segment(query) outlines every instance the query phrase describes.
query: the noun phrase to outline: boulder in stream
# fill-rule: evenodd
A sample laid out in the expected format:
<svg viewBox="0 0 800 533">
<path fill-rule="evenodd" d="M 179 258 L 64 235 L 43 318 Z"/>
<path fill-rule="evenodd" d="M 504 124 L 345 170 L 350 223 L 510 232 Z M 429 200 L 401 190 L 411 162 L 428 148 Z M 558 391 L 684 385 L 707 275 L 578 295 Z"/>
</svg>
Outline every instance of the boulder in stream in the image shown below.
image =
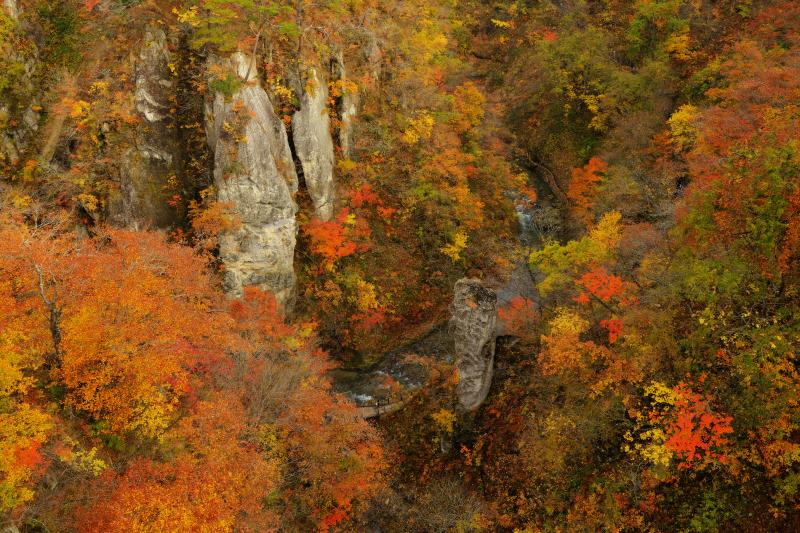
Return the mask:
<svg viewBox="0 0 800 533">
<path fill-rule="evenodd" d="M 454 340 L 454 356 L 459 375 L 457 390 L 459 406 L 466 411 L 474 410 L 482 404 L 488 394 L 493 375 L 496 342 L 498 297 L 495 291 L 488 288 L 479 280 L 466 278 L 458 281 L 455 285 L 450 324 Z"/>
</svg>

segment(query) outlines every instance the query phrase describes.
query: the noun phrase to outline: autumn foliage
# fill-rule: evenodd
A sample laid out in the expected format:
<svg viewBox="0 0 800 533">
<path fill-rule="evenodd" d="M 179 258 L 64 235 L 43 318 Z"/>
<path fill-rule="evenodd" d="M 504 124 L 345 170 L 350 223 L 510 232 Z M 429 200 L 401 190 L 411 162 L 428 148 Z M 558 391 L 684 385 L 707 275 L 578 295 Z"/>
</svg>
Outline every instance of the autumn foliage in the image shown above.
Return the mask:
<svg viewBox="0 0 800 533">
<path fill-rule="evenodd" d="M 681 383 L 672 390 L 677 397 L 674 407 L 674 419 L 669 422 L 666 429 L 667 435 L 665 446 L 678 456 L 679 468 L 688 468 L 702 461 L 725 461 L 725 456 L 721 451 L 728 442 L 726 435 L 734 432 L 730 424 L 733 417 L 717 415 L 708 405 L 708 401 L 689 389 L 688 385 Z"/>
<path fill-rule="evenodd" d="M 454 531 L 796 531 L 800 512 L 800 3 L 788 0 L 473 1 L 461 0 L 183 0 L 16 0 L 0 6 L 0 529 L 25 532 Z M 490 391 L 481 407 L 465 412 L 456 395 L 459 378 L 448 321 L 454 285 L 461 277 L 478 278 L 498 295 L 496 329 L 480 357 L 492 355 Z M 265 266 L 275 259 L 253 220 L 276 207 L 272 187 L 288 188 L 299 231 L 281 236 L 293 251 L 294 308 L 282 308 L 268 291 L 272 273 L 256 274 L 234 295 L 223 292 L 226 269 L 249 257 L 222 257 L 219 235 L 229 234 Z M 292 119 L 310 94 L 328 88 L 323 110 L 332 146 L 332 218 L 316 218 L 309 197 L 311 169 L 294 153 L 299 132 Z M 257 111 L 235 104 L 239 117 L 276 116 L 267 130 L 226 121 L 220 135 L 231 141 L 231 157 L 215 158 L 207 130 L 215 98 L 260 89 L 219 67 L 235 51 L 252 55 L 269 105 Z M 289 173 L 282 165 L 296 163 L 297 181 L 259 183 L 258 214 L 221 200 L 212 181 L 220 158 L 249 195 L 245 162 L 268 164 L 255 178 Z M 287 145 L 281 158 L 247 152 L 247 135 L 270 135 Z M 379 401 L 391 402 L 392 412 L 364 420 Z M 511 271 L 525 274 L 524 291 L 508 280 Z M 303 84 L 312 68 L 322 85 Z"/>
<path fill-rule="evenodd" d="M 509 301 L 508 304 L 498 309 L 498 319 L 504 323 L 504 331 L 508 334 L 516 335 L 525 338 L 529 336 L 530 332 L 533 328 L 538 316 L 533 302 L 520 296 L 516 296 Z"/>
<path fill-rule="evenodd" d="M 309 245 L 311 251 L 321 257 L 325 265 L 332 269 L 337 260 L 353 254 L 359 249 L 359 242 L 362 252 L 367 245 L 366 241 L 370 235 L 370 230 L 363 220 L 359 220 L 356 215 L 351 213 L 345 208 L 340 211 L 332 221 L 325 221 L 318 219 L 313 219 L 303 230 L 310 240 Z M 365 195 L 358 195 L 353 200 L 360 208 L 369 197 Z"/>
<path fill-rule="evenodd" d="M 183 531 L 275 528 L 281 521 L 298 520 L 306 524 L 332 524 L 347 517 L 355 501 L 372 493 L 380 484 L 382 450 L 372 429 L 355 415 L 353 406 L 331 392 L 323 373 L 329 368 L 325 355 L 313 348 L 313 325 L 289 326 L 283 323 L 272 295 L 248 288 L 242 301 L 225 302 L 201 257 L 194 256 L 191 248 L 166 243 L 161 234 L 108 230 L 93 239 L 79 238 L 65 230 L 31 229 L 12 221 L 5 221 L 0 267 L 7 281 L 3 289 L 3 340 L 12 351 L 3 351 L 5 419 L 0 467 L 4 473 L 3 509 L 13 511 L 37 495 L 31 485 L 50 468 L 89 469 L 93 497 L 79 509 L 75 523 L 84 531 L 174 530 Z M 44 450 L 72 448 L 72 461 L 85 456 L 84 447 L 99 440 L 107 449 L 92 463 L 69 463 L 68 454 L 54 462 Z M 62 392 L 55 399 L 60 409 L 44 411 L 46 393 L 35 386 L 34 375 Z M 136 458 L 125 451 L 142 446 L 152 450 Z M 68 410 L 85 422 L 67 422 L 60 417 Z M 263 507 L 269 496 L 277 507 Z M 68 430 L 56 430 L 56 420 Z M 277 511 L 285 505 L 294 512 Z"/>
<path fill-rule="evenodd" d="M 596 204 L 599 191 L 598 186 L 602 178 L 602 175 L 608 167 L 607 163 L 598 157 L 592 157 L 584 167 L 573 169 L 571 179 L 567 193 L 567 196 L 572 203 L 572 209 L 575 217 L 584 224 L 587 225 L 592 221 L 592 209 Z"/>
</svg>

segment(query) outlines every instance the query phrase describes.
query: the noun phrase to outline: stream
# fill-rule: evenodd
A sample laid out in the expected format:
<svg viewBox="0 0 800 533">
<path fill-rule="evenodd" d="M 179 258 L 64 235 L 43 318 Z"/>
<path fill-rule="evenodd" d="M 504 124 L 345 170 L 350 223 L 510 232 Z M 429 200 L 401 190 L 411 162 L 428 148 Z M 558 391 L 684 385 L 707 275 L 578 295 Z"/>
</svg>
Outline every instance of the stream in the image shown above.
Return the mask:
<svg viewBox="0 0 800 533">
<path fill-rule="evenodd" d="M 454 341 L 449 326 L 446 322 L 434 327 L 415 341 L 379 356 L 376 362 L 366 369 L 335 369 L 330 372 L 334 390 L 347 396 L 355 403 L 364 417 L 368 418 L 400 409 L 407 399 L 427 383 L 427 372 L 421 364 L 407 359 L 411 355 L 418 355 L 453 364 Z M 527 264 L 526 253 L 505 282 L 495 289 L 498 297 L 498 308 L 506 307 L 515 297 L 522 297 L 538 303 L 538 295 L 534 278 Z M 519 225 L 519 243 L 529 251 L 534 244 L 539 242 L 541 231 L 534 222 L 534 211 L 520 206 L 516 209 Z M 498 336 L 505 335 L 503 322 L 498 318 Z"/>
</svg>

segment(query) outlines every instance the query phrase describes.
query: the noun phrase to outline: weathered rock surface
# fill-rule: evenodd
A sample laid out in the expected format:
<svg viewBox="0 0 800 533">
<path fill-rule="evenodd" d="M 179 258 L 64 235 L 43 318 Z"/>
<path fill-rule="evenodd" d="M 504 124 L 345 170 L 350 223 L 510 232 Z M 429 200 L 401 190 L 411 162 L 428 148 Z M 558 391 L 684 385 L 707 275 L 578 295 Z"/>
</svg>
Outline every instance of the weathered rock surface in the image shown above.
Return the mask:
<svg viewBox="0 0 800 533">
<path fill-rule="evenodd" d="M 334 149 L 327 106 L 328 94 L 327 84 L 320 78 L 315 70 L 311 69 L 300 99 L 300 110 L 294 114 L 292 122 L 293 140 L 296 154 L 301 163 L 306 186 L 314 205 L 316 215 L 323 220 L 329 220 L 333 217 L 335 187 L 333 174 L 334 162 Z"/>
<path fill-rule="evenodd" d="M 167 186 L 169 178 L 175 175 L 175 160 L 177 149 L 177 135 L 173 117 L 170 112 L 174 83 L 169 69 L 170 57 L 165 33 L 160 29 L 147 27 L 142 45 L 134 60 L 135 107 L 141 121 L 136 130 L 133 145 L 123 154 L 120 171 L 120 194 L 110 201 L 109 218 L 114 223 L 135 228 L 144 225 L 166 227 L 174 223 L 174 212 L 167 203 L 171 192 Z"/>
<path fill-rule="evenodd" d="M 4 7 L 7 14 L 14 20 L 18 20 L 19 16 L 19 8 L 16 0 L 4 0 Z"/>
<path fill-rule="evenodd" d="M 478 279 L 461 279 L 455 285 L 454 298 L 451 310 L 451 318 L 450 325 L 453 333 L 455 362 L 459 373 L 459 381 L 457 387 L 457 394 L 460 407 L 466 411 L 474 410 L 482 404 L 488 394 L 493 375 L 496 340 L 498 295 L 492 290 L 485 287 Z"/>
<path fill-rule="evenodd" d="M 341 83 L 343 92 L 338 104 L 339 123 L 338 139 L 342 157 L 346 159 L 350 158 L 352 152 L 353 132 L 353 123 L 358 112 L 359 100 L 359 96 L 358 92 L 354 91 L 347 81 L 347 72 L 344 61 L 343 55 L 340 51 L 334 62 L 334 74 Z"/>
<path fill-rule="evenodd" d="M 21 115 L 21 119 L 16 127 L 7 130 L 0 134 L 0 162 L 4 161 L 14 165 L 18 164 L 23 153 L 27 148 L 29 143 L 38 129 L 40 116 L 38 112 L 33 109 L 34 102 L 23 111 Z M 5 122 L 11 117 L 12 113 L 7 106 L 0 104 L 0 122 Z"/>
<path fill-rule="evenodd" d="M 274 293 L 280 305 L 288 311 L 295 300 L 296 280 L 293 263 L 297 229 L 295 218 L 297 207 L 293 197 L 299 186 L 285 127 L 274 111 L 268 96 L 259 83 L 256 68 L 243 53 L 235 53 L 227 63 L 227 68 L 237 75 L 243 85 L 228 99 L 218 91 L 206 107 L 206 129 L 209 146 L 214 153 L 214 178 L 219 200 L 229 205 L 239 219 L 240 228 L 220 235 L 220 257 L 225 266 L 225 287 L 233 296 L 240 296 L 244 286 L 254 285 Z"/>
<path fill-rule="evenodd" d="M 339 135 L 339 140 L 343 158 L 350 158 L 352 153 L 353 135 L 353 122 L 357 114 L 358 106 L 358 93 L 345 93 L 342 98 L 340 105 L 340 113 L 341 125 Z"/>
<path fill-rule="evenodd" d="M 363 59 L 367 66 L 370 76 L 376 81 L 380 79 L 383 65 L 383 53 L 379 44 L 378 39 L 374 32 L 367 31 L 365 37 L 364 43 L 362 45 L 362 51 Z"/>
<path fill-rule="evenodd" d="M 20 97 L 15 98 L 13 102 L 6 102 L 0 101 L 0 163 L 18 164 L 23 153 L 39 127 L 40 113 L 35 110 L 37 105 L 36 92 L 33 81 L 38 65 L 38 51 L 31 41 L 25 48 L 10 47 L 1 49 L 8 54 L 0 64 L 13 66 L 22 70 L 14 76 L 14 93 Z M 19 22 L 21 12 L 16 0 L 3 0 L 3 11 L 15 22 Z M 9 124 L 15 124 L 12 128 Z"/>
</svg>

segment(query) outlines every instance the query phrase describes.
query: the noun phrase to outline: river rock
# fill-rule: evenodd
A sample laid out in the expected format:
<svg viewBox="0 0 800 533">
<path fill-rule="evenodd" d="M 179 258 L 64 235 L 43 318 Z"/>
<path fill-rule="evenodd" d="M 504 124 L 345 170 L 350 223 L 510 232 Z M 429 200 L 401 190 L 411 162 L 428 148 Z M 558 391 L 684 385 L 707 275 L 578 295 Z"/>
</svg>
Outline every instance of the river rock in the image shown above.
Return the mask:
<svg viewBox="0 0 800 533">
<path fill-rule="evenodd" d="M 457 394 L 460 407 L 468 412 L 482 405 L 489 391 L 493 375 L 496 340 L 498 299 L 496 292 L 484 286 L 480 280 L 464 278 L 458 281 L 455 286 L 450 324 L 454 340 L 454 361 L 458 369 L 459 379 L 457 387 Z"/>
<path fill-rule="evenodd" d="M 214 154 L 214 179 L 219 201 L 227 204 L 239 220 L 239 227 L 220 236 L 220 256 L 225 268 L 225 288 L 233 296 L 240 296 L 244 286 L 253 285 L 272 292 L 283 309 L 289 311 L 295 299 L 296 279 L 293 264 L 297 230 L 295 218 L 297 207 L 293 197 L 298 187 L 298 181 L 284 124 L 275 113 L 268 96 L 259 83 L 256 66 L 243 53 L 236 53 L 222 65 L 236 76 L 241 86 L 229 97 L 217 90 L 206 105 L 206 123 L 207 141 Z"/>
</svg>

